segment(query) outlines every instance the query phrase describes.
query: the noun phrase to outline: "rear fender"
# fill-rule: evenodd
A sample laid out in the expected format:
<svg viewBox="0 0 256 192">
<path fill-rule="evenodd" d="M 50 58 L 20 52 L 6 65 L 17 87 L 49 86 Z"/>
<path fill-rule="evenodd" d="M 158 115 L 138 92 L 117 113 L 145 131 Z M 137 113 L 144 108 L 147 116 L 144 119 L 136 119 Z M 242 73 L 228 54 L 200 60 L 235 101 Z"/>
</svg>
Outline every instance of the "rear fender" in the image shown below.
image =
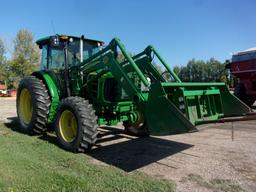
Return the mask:
<svg viewBox="0 0 256 192">
<path fill-rule="evenodd" d="M 58 106 L 60 101 L 59 94 L 59 90 L 56 85 L 56 84 L 53 79 L 50 75 L 44 72 L 40 71 L 35 71 L 37 72 L 33 72 L 32 75 L 43 81 L 48 91 L 51 98 L 51 103 L 50 110 L 48 116 L 48 123 L 52 123 L 54 120 L 56 112 Z"/>
</svg>

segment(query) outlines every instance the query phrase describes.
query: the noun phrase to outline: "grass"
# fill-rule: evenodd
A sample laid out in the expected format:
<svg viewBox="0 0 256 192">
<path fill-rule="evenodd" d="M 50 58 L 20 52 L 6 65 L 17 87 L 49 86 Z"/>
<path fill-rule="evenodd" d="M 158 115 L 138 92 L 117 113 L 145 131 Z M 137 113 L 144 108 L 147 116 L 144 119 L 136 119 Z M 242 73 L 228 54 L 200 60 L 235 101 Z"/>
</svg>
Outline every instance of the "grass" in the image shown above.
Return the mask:
<svg viewBox="0 0 256 192">
<path fill-rule="evenodd" d="M 29 136 L 10 130 L 0 123 L 0 191 L 21 192 L 56 191 L 60 192 L 73 191 L 79 192 L 80 191 L 100 192 L 125 191 L 141 192 L 146 191 L 174 191 L 174 185 L 165 181 L 150 177 L 139 172 L 127 173 L 117 168 L 110 166 L 102 166 L 92 163 L 92 158 L 85 154 L 75 154 L 64 151 L 55 145 L 36 137 Z"/>
<path fill-rule="evenodd" d="M 225 179 L 212 179 L 209 181 L 207 181 L 199 175 L 195 174 L 189 174 L 187 178 L 185 178 L 196 183 L 200 186 L 203 187 L 210 189 L 215 192 L 244 192 L 245 190 L 239 186 L 240 185 L 234 183 L 233 181 Z"/>
</svg>

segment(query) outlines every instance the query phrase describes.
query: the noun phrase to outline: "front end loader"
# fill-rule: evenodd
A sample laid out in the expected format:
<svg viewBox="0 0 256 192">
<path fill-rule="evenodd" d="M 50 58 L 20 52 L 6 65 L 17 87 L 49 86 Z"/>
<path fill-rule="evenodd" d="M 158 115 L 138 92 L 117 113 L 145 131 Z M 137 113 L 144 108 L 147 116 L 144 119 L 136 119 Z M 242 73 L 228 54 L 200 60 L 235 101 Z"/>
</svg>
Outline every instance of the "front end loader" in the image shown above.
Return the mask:
<svg viewBox="0 0 256 192">
<path fill-rule="evenodd" d="M 97 128 L 102 125 L 114 125 L 122 121 L 126 131 L 130 134 L 138 136 L 155 135 L 165 135 L 183 133 L 195 131 L 197 125 L 205 123 L 218 122 L 227 117 L 243 116 L 251 112 L 250 108 L 230 93 L 225 83 L 183 83 L 179 78 L 170 68 L 153 46 L 149 46 L 139 54 L 131 55 L 118 38 L 114 38 L 106 47 L 102 41 L 64 35 L 55 35 L 38 40 L 37 43 L 42 50 L 41 69 L 24 78 L 20 83 L 17 96 L 17 111 L 21 127 L 29 133 L 44 133 L 51 123 L 54 127 L 60 146 L 67 150 L 76 152 L 89 150 L 97 140 Z"/>
</svg>

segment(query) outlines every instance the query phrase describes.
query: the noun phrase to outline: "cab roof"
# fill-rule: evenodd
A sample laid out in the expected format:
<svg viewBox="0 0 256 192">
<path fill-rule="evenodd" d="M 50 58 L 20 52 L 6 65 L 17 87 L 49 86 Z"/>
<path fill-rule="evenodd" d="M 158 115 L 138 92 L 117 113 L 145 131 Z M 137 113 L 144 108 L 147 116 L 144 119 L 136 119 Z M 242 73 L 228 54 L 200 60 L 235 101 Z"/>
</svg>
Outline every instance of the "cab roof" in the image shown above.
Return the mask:
<svg viewBox="0 0 256 192">
<path fill-rule="evenodd" d="M 41 38 L 36 41 L 36 44 L 39 45 L 43 45 L 49 43 L 51 37 L 54 37 L 52 36 L 48 36 Z M 70 38 L 76 39 L 80 39 L 81 37 L 70 35 L 65 35 L 63 34 L 59 35 L 61 34 L 57 34 L 53 36 L 66 36 Z M 88 41 L 94 43 L 99 43 L 104 44 L 104 42 L 102 41 L 91 39 L 84 38 L 85 41 Z"/>
</svg>

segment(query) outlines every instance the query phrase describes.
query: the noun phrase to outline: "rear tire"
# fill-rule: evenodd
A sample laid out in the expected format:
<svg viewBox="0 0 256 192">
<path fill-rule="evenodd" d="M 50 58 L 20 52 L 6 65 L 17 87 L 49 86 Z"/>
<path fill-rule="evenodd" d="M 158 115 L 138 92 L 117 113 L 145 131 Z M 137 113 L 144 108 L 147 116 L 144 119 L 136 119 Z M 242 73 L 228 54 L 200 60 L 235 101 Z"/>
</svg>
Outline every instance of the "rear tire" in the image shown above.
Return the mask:
<svg viewBox="0 0 256 192">
<path fill-rule="evenodd" d="M 255 100 L 256 99 L 251 96 L 246 94 L 246 89 L 243 83 L 241 82 L 237 84 L 235 88 L 234 95 L 236 96 L 247 105 L 250 106 L 252 106 L 254 104 Z"/>
<path fill-rule="evenodd" d="M 51 104 L 50 97 L 46 88 L 43 82 L 35 77 L 33 76 L 27 76 L 21 80 L 18 89 L 16 103 L 17 113 L 21 129 L 30 134 L 36 133 L 40 134 L 46 131 L 47 127 L 46 128 L 50 104 Z"/>
<path fill-rule="evenodd" d="M 97 121 L 97 117 L 94 110 L 92 105 L 86 100 L 82 98 L 78 97 L 69 97 L 63 100 L 62 100 L 59 106 L 55 122 L 55 129 L 59 144 L 63 149 L 74 152 L 84 152 L 90 149 L 95 143 L 97 139 L 97 130 L 98 126 Z"/>
</svg>

